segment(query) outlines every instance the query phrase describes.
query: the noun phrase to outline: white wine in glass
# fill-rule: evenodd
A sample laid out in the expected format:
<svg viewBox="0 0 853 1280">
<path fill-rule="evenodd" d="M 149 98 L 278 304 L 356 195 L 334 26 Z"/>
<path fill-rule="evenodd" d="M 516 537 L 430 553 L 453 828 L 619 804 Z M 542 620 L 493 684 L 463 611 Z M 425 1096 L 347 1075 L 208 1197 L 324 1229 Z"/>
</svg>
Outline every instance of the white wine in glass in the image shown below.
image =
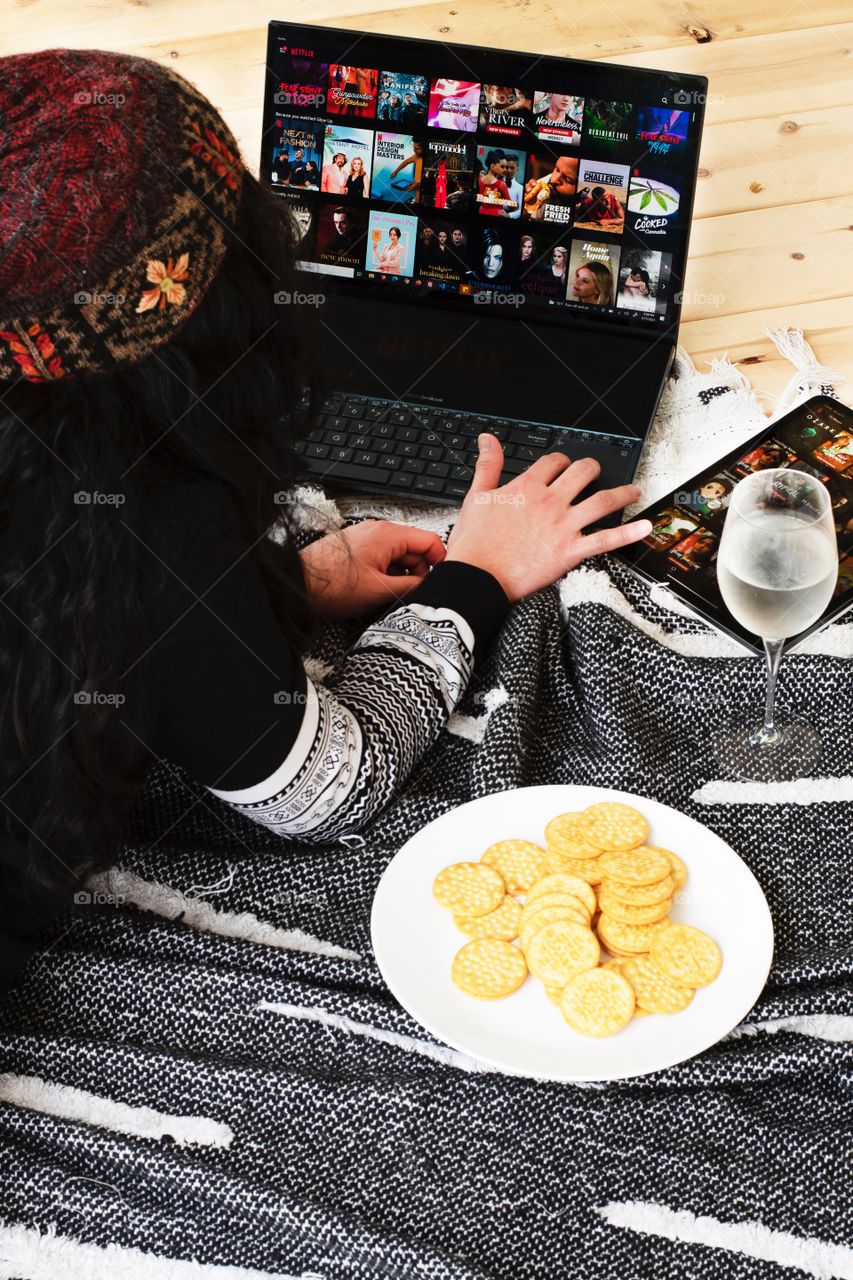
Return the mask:
<svg viewBox="0 0 853 1280">
<path fill-rule="evenodd" d="M 761 638 L 766 654 L 767 678 L 764 724 L 726 731 L 717 741 L 717 753 L 739 778 L 764 781 L 792 780 L 818 761 L 822 745 L 817 731 L 798 718 L 787 724 L 776 719 L 775 708 L 776 681 L 785 641 L 803 632 L 821 616 L 831 599 L 838 576 L 837 544 L 830 498 L 825 485 L 815 477 L 792 467 L 757 471 L 739 482 L 734 488 L 722 532 L 717 563 L 718 582 L 725 605 L 741 625 Z"/>
</svg>

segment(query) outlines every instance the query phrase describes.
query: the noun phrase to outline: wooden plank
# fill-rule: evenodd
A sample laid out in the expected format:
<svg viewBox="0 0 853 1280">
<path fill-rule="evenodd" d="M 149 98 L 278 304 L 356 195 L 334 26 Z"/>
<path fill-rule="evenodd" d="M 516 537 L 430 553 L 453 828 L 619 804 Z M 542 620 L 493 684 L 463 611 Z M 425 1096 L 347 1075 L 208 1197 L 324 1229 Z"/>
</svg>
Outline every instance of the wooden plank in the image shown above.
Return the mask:
<svg viewBox="0 0 853 1280">
<path fill-rule="evenodd" d="M 779 395 L 794 372 L 794 366 L 778 352 L 775 346 L 763 333 L 763 328 L 800 327 L 819 361 L 847 378 L 836 383 L 836 393 L 844 403 L 853 406 L 853 364 L 850 353 L 851 302 L 847 297 L 730 314 L 722 314 L 684 323 L 680 331 L 680 343 L 689 353 L 700 371 L 707 371 L 712 360 L 726 354 L 743 372 L 755 390 L 762 405 L 769 414 L 774 410 Z"/>
<path fill-rule="evenodd" d="M 778 5 L 737 0 L 717 0 L 706 9 L 671 1 L 638 7 L 635 0 L 608 0 L 607 6 L 567 6 L 558 0 L 540 0 L 534 9 L 527 0 L 442 0 L 438 3 L 402 3 L 398 0 L 373 0 L 370 11 L 364 11 L 363 0 L 301 0 L 297 20 L 367 30 L 385 30 L 415 37 L 495 44 L 506 48 L 551 51 L 581 57 L 618 59 L 629 53 L 676 48 L 693 49 L 737 42 L 747 37 L 820 28 L 850 20 L 849 0 L 822 0 Z M 204 4 L 178 0 L 133 0 L 129 3 L 79 0 L 7 0 L 0 18 L 0 53 L 10 53 L 50 42 L 53 47 L 129 48 L 132 44 L 202 38 L 210 32 L 230 33 L 263 28 L 271 17 L 294 18 L 293 7 L 283 3 L 278 9 L 263 0 L 205 0 Z"/>
</svg>

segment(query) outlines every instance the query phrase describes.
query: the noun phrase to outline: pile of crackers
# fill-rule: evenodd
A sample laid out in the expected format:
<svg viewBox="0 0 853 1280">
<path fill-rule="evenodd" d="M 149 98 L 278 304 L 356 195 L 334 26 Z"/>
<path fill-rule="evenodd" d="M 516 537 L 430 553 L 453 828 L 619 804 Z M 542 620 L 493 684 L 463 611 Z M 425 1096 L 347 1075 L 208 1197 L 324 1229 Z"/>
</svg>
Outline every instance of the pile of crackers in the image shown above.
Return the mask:
<svg viewBox="0 0 853 1280">
<path fill-rule="evenodd" d="M 478 862 L 457 862 L 445 868 L 434 878 L 433 893 L 439 903 L 452 911 L 457 928 L 471 940 L 458 951 L 451 964 L 451 979 L 464 993 L 481 1000 L 501 999 L 515 992 L 530 974 L 543 981 L 547 994 L 574 1031 L 597 1038 L 617 1033 L 636 1017 L 680 1012 L 691 1002 L 695 990 L 714 981 L 722 966 L 722 954 L 713 938 L 693 926 L 671 922 L 669 914 L 675 895 L 686 883 L 687 867 L 675 852 L 646 843 L 651 829 L 640 810 L 619 802 L 605 800 L 579 812 L 558 814 L 545 825 L 545 847 L 524 839 L 504 839 L 488 847 Z"/>
</svg>

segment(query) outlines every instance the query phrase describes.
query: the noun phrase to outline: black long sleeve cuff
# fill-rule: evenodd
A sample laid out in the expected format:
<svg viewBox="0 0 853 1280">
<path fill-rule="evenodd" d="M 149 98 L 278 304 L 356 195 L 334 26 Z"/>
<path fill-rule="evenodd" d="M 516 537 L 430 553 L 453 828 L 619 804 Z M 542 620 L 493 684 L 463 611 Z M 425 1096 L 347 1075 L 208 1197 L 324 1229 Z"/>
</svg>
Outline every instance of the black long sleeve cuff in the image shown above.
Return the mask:
<svg viewBox="0 0 853 1280">
<path fill-rule="evenodd" d="M 475 657 L 479 658 L 494 638 L 511 607 L 509 599 L 495 576 L 482 568 L 460 561 L 440 561 L 431 571 L 422 583 L 406 597 L 406 603 L 415 603 L 452 609 L 461 615 L 471 627 L 475 643 Z"/>
</svg>

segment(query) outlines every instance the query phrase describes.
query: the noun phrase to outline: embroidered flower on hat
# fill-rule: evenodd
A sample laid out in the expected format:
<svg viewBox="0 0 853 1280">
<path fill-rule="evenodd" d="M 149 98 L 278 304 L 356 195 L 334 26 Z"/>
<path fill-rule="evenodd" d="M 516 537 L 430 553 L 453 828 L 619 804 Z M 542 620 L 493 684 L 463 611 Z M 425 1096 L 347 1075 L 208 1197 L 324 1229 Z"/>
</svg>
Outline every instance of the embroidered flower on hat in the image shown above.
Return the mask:
<svg viewBox="0 0 853 1280">
<path fill-rule="evenodd" d="M 42 330 L 40 323 L 35 321 L 25 329 L 20 325 L 18 332 L 0 330 L 0 336 L 9 346 L 13 359 L 20 367 L 22 376 L 31 381 L 41 382 L 64 377 L 65 373 L 60 356 L 56 352 L 55 346 L 48 333 Z"/>
<path fill-rule="evenodd" d="M 165 310 L 167 303 L 178 306 L 186 302 L 186 290 L 181 282 L 188 278 L 189 253 L 184 252 L 174 262 L 170 255 L 165 265 L 159 260 L 148 260 L 146 277 L 156 287 L 144 291 L 136 308 L 136 313 L 141 313 L 158 306 L 161 311 Z"/>
</svg>

